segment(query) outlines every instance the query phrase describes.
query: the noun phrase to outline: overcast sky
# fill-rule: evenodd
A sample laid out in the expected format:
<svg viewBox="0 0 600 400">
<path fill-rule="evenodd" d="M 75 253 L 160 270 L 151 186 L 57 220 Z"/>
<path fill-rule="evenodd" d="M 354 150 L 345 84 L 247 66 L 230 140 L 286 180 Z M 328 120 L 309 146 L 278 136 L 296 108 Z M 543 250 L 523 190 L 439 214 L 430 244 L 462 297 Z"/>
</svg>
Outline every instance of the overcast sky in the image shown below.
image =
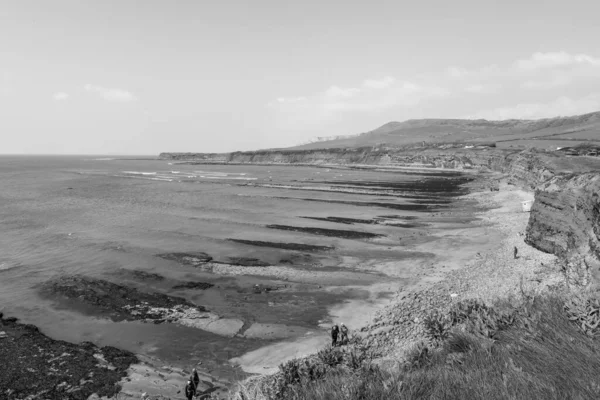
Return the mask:
<svg viewBox="0 0 600 400">
<path fill-rule="evenodd" d="M 315 137 L 358 133 L 371 130 L 387 122 L 416 118 L 534 118 L 577 114 L 600 110 L 600 2 L 596 0 L 506 0 L 502 1 L 470 0 L 389 1 L 315 0 L 294 1 L 282 0 L 137 0 L 0 0 L 0 153 L 115 154 L 156 154 L 162 151 L 218 152 L 298 145 Z"/>
</svg>

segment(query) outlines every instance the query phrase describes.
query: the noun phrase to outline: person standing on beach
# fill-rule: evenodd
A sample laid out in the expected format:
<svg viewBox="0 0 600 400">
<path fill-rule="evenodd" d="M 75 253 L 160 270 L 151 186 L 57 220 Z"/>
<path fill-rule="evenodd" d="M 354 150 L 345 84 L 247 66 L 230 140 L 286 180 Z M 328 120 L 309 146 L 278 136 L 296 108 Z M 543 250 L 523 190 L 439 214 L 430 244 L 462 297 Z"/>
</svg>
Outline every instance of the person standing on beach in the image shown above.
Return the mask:
<svg viewBox="0 0 600 400">
<path fill-rule="evenodd" d="M 192 400 L 195 393 L 195 389 L 193 384 L 191 380 L 188 380 L 185 389 L 185 393 L 187 400 Z"/>
<path fill-rule="evenodd" d="M 332 346 L 336 346 L 337 345 L 337 341 L 339 330 L 338 326 L 337 325 L 333 325 L 331 329 L 332 345 Z"/>
<path fill-rule="evenodd" d="M 343 322 L 342 324 L 341 322 L 340 330 L 341 336 L 340 341 L 342 345 L 344 345 L 348 343 L 348 329 Z"/>
<path fill-rule="evenodd" d="M 189 381 L 190 380 L 192 383 L 194 391 L 194 395 L 197 393 L 198 387 L 200 381 L 199 376 L 197 372 L 196 368 L 193 368 Z"/>
<path fill-rule="evenodd" d="M 515 245 L 514 250 L 514 259 L 517 259 L 518 257 L 518 249 Z"/>
</svg>

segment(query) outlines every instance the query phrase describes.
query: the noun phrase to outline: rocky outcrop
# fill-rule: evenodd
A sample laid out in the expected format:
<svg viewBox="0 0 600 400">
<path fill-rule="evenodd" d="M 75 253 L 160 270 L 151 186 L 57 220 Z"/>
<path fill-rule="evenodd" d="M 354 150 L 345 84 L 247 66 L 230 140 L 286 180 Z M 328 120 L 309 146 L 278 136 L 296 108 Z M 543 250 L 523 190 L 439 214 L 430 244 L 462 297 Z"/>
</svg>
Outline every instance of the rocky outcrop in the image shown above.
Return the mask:
<svg viewBox="0 0 600 400">
<path fill-rule="evenodd" d="M 19 323 L 16 318 L 6 318 L 0 313 L 0 384 L 0 399 L 86 399 L 95 394 L 104 398 L 113 398 L 120 390 L 119 381 L 127 375 L 128 368 L 139 361 L 135 354 L 112 347 L 99 347 L 89 342 L 74 344 L 63 341 L 51 339 L 34 326 Z"/>
<path fill-rule="evenodd" d="M 600 173 L 586 173 L 573 176 L 556 176 L 544 182 L 538 186 L 527 229 L 526 242 L 539 250 L 557 255 L 563 264 L 563 270 L 568 283 L 572 286 L 586 286 L 594 282 L 600 283 Z"/>
<path fill-rule="evenodd" d="M 79 276 L 66 276 L 52 281 L 46 282 L 41 289 L 41 294 L 48 298 L 62 302 L 64 306 L 79 306 L 83 303 L 94 313 L 106 316 L 114 321 L 133 321 L 152 322 L 156 324 L 165 323 L 172 323 L 199 329 L 223 336 L 232 337 L 243 327 L 243 321 L 238 319 L 222 318 L 203 307 L 190 302 L 183 298 L 156 292 L 143 292 L 133 288 L 94 278 Z M 206 283 L 199 283 L 193 288 L 207 289 Z"/>
</svg>

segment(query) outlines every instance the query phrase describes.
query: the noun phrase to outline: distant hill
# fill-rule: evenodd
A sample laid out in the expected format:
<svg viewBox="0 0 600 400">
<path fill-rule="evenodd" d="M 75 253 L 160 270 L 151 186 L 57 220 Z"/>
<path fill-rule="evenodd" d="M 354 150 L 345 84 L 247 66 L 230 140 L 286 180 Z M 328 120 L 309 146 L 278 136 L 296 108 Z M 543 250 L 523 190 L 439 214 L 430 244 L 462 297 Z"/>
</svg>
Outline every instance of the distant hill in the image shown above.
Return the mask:
<svg viewBox="0 0 600 400">
<path fill-rule="evenodd" d="M 378 145 L 397 146 L 421 142 L 496 142 L 499 147 L 522 147 L 533 146 L 541 148 L 552 148 L 576 145 L 581 143 L 600 142 L 600 111 L 582 115 L 531 120 L 519 120 L 515 119 L 498 121 L 457 119 L 423 119 L 409 120 L 402 122 L 390 122 L 376 129 L 362 134 L 339 136 L 330 139 L 322 138 L 314 142 L 292 147 L 288 149 L 299 149 L 352 148 Z"/>
</svg>

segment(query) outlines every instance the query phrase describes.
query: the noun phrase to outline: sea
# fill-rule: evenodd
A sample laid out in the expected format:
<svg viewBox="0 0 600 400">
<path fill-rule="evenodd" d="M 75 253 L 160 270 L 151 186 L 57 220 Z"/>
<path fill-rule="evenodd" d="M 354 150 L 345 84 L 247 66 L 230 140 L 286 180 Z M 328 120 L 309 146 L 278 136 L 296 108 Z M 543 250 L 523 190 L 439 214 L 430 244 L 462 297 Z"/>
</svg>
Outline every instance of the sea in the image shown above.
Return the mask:
<svg viewBox="0 0 600 400">
<path fill-rule="evenodd" d="M 62 276 L 80 275 L 184 297 L 222 315 L 243 319 L 247 322 L 285 322 L 286 314 L 273 314 L 269 308 L 270 300 L 244 308 L 245 288 L 260 284 L 281 284 L 277 280 L 252 275 L 216 276 L 156 255 L 177 252 L 205 252 L 218 262 L 226 263 L 237 258 L 252 258 L 271 265 L 283 265 L 308 271 L 355 271 L 358 265 L 375 259 L 390 260 L 410 256 L 400 240 L 418 231 L 420 237 L 426 236 L 427 216 L 454 205 L 454 197 L 465 192 L 458 184 L 466 182 L 457 173 L 421 172 L 381 168 L 349 168 L 321 166 L 255 165 L 195 165 L 144 157 L 78 156 L 5 156 L 0 156 L 0 312 L 37 326 L 51 338 L 75 342 L 90 341 L 102 346 L 109 345 L 162 358 L 174 364 L 193 357 L 214 360 L 211 368 L 217 372 L 227 370 L 227 360 L 249 350 L 265 345 L 265 341 L 222 337 L 195 329 L 165 324 L 147 324 L 140 322 L 118 322 L 57 303 L 40 295 L 40 285 Z M 335 296 L 321 296 L 309 288 L 311 283 L 301 282 L 313 300 L 311 312 L 298 311 L 289 317 L 295 325 L 315 326 L 327 318 L 327 307 L 353 294 L 337 291 Z M 216 286 L 208 291 L 172 289 L 169 285 L 132 280 L 125 272 L 134 270 L 160 274 L 170 282 L 206 281 Z M 327 251 L 309 251 L 271 246 L 275 242 L 328 247 Z M 351 237 L 352 231 L 373 236 Z M 294 296 L 303 296 L 301 287 Z M 456 178 L 450 185 L 447 177 Z"/>
</svg>

